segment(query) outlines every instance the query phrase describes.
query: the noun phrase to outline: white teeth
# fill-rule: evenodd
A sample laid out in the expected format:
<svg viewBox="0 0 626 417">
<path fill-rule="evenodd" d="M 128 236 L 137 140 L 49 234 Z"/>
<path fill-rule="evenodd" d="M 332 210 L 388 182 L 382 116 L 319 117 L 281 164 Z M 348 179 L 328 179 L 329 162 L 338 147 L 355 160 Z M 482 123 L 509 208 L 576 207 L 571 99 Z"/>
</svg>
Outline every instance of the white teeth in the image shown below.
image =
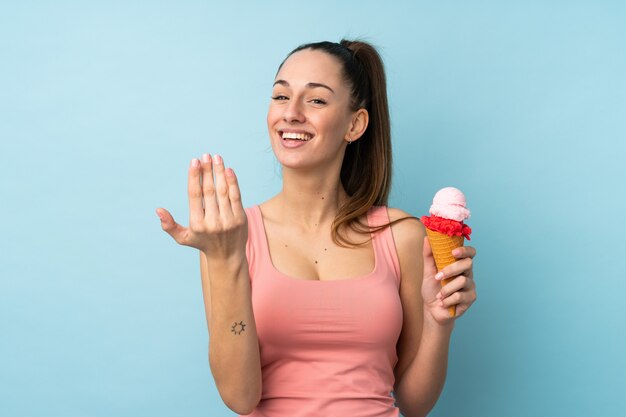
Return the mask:
<svg viewBox="0 0 626 417">
<path fill-rule="evenodd" d="M 282 137 L 284 139 L 295 139 L 305 141 L 311 140 L 312 136 L 308 134 L 299 133 L 287 132 L 283 132 Z"/>
</svg>

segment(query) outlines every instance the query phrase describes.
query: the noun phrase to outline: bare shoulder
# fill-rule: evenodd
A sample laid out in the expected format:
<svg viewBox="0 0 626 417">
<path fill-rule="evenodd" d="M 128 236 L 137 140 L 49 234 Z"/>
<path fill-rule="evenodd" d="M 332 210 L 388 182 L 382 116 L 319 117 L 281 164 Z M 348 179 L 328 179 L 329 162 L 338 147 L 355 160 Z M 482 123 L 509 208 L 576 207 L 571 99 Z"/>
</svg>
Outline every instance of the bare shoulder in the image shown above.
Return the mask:
<svg viewBox="0 0 626 417">
<path fill-rule="evenodd" d="M 421 222 L 410 214 L 398 208 L 387 207 L 390 220 L 391 221 L 408 217 L 409 219 L 398 222 L 391 226 L 395 243 L 400 256 L 407 251 L 413 254 L 413 249 L 420 249 L 420 255 L 423 240 L 426 235 L 425 228 Z"/>
</svg>

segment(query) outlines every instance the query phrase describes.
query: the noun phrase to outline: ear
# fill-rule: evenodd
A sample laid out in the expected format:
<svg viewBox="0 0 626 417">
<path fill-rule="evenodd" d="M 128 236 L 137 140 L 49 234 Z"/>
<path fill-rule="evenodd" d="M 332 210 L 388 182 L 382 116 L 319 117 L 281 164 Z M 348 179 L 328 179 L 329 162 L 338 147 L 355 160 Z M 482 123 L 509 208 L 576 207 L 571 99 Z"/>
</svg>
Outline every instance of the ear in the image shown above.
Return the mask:
<svg viewBox="0 0 626 417">
<path fill-rule="evenodd" d="M 354 112 L 353 114 L 351 122 L 345 136 L 345 140 L 349 142 L 353 142 L 359 139 L 363 135 L 367 128 L 369 120 L 369 116 L 368 112 L 365 108 L 361 108 Z"/>
</svg>

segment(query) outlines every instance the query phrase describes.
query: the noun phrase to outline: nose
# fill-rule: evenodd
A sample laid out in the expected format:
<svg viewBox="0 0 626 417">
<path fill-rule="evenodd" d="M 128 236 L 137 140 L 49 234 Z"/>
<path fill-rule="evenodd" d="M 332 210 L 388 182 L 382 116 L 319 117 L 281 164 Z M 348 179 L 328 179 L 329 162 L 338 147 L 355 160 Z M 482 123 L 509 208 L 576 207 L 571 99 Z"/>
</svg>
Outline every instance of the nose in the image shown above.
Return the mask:
<svg viewBox="0 0 626 417">
<path fill-rule="evenodd" d="M 283 119 L 287 122 L 304 122 L 305 118 L 302 107 L 300 101 L 296 99 L 291 99 L 285 109 L 285 111 L 283 115 Z"/>
</svg>

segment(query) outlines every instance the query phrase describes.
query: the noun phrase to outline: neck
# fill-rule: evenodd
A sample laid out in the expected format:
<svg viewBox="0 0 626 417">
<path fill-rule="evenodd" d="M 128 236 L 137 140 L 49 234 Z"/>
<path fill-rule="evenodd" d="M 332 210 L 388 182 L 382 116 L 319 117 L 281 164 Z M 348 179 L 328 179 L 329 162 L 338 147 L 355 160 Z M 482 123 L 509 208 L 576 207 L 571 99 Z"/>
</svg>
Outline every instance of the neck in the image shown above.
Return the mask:
<svg viewBox="0 0 626 417">
<path fill-rule="evenodd" d="M 320 172 L 316 174 L 283 168 L 283 189 L 275 198 L 280 216 L 282 220 L 291 224 L 297 224 L 308 230 L 315 230 L 320 228 L 329 229 L 341 205 L 346 201 L 348 197 L 340 181 L 338 172 L 330 174 L 326 170 L 325 175 Z"/>
</svg>

